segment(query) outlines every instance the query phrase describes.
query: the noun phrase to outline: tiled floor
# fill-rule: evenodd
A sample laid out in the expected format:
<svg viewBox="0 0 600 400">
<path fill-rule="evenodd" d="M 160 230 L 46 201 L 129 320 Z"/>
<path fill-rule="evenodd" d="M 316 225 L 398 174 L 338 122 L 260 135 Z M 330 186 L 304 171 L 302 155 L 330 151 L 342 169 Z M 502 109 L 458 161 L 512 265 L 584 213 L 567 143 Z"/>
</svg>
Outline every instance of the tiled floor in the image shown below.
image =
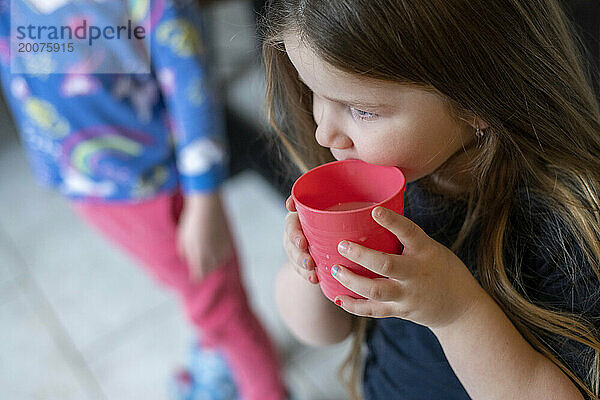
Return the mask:
<svg viewBox="0 0 600 400">
<path fill-rule="evenodd" d="M 114 248 L 75 217 L 60 196 L 36 186 L 5 109 L 0 107 L 0 399 L 21 400 L 158 400 L 167 398 L 166 382 L 173 370 L 184 362 L 193 336 L 174 299 L 158 287 L 125 255 Z M 244 262 L 244 276 L 255 308 L 275 339 L 285 359 L 287 381 L 298 399 L 341 399 L 345 397 L 335 375 L 337 367 L 348 349 L 348 343 L 324 349 L 312 349 L 301 346 L 286 331 L 274 309 L 273 296 L 274 275 L 286 256 L 280 244 L 285 212 L 282 199 L 256 174 L 244 173 L 228 182 L 224 187 L 225 199 Z M 232 90 L 242 114 L 251 115 L 260 109 L 260 79 L 253 73 L 249 83 L 241 83 Z M 246 21 L 217 25 L 224 29 L 222 47 L 232 46 L 231 52 L 238 54 L 253 41 L 247 39 L 251 19 L 246 12 Z M 239 3 L 216 11 L 218 19 L 241 18 L 245 11 Z M 258 92 L 259 100 L 251 99 Z"/>
</svg>

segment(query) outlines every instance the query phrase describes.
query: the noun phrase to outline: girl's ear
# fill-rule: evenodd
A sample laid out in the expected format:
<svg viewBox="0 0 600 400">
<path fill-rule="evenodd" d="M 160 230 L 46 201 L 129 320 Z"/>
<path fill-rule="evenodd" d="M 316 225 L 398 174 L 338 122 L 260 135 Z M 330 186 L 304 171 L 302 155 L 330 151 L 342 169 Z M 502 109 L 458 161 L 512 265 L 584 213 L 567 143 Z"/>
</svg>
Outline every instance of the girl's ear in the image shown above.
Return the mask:
<svg viewBox="0 0 600 400">
<path fill-rule="evenodd" d="M 487 122 L 470 111 L 466 111 L 462 116 L 460 119 L 461 119 L 474 129 L 478 129 L 483 130 L 489 128 L 489 124 Z"/>
<path fill-rule="evenodd" d="M 489 124 L 485 121 L 482 119 L 478 117 L 474 117 L 469 124 L 475 129 L 486 130 L 488 127 L 489 129 Z"/>
</svg>

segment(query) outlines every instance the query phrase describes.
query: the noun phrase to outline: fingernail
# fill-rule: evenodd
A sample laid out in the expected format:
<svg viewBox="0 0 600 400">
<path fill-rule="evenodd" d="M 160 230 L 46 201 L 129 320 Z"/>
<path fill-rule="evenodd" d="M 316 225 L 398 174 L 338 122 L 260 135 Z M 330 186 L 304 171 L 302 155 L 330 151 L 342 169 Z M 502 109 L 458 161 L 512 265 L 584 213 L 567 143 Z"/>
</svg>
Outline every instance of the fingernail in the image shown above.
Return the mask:
<svg viewBox="0 0 600 400">
<path fill-rule="evenodd" d="M 336 277 L 339 272 L 339 267 L 336 265 L 332 267 L 331 272 L 332 276 Z"/>
<path fill-rule="evenodd" d="M 336 297 L 335 302 L 336 305 L 341 307 L 342 305 L 343 304 L 341 299 L 337 298 Z"/>
<path fill-rule="evenodd" d="M 311 274 L 310 274 L 308 278 L 311 283 L 315 284 L 317 283 L 317 279 L 315 275 Z"/>
<path fill-rule="evenodd" d="M 301 242 L 301 238 L 299 237 L 298 236 L 295 240 L 296 247 L 300 248 Z"/>
<path fill-rule="evenodd" d="M 302 262 L 304 269 L 311 269 L 312 263 L 311 264 L 310 259 L 305 258 Z"/>
<path fill-rule="evenodd" d="M 381 207 L 376 207 L 373 212 L 373 214 L 376 218 L 380 218 L 382 217 L 384 213 L 384 209 Z"/>
<path fill-rule="evenodd" d="M 338 250 L 342 253 L 347 253 L 349 246 L 349 242 L 345 241 L 341 241 L 338 245 Z"/>
</svg>

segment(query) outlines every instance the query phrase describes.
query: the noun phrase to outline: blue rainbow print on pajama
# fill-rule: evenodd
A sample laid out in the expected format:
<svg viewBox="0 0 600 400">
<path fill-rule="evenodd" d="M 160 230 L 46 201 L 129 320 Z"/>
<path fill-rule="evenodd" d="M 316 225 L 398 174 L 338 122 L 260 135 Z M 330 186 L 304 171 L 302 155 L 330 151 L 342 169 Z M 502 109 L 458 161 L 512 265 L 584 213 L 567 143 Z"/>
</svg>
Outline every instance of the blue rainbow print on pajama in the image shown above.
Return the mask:
<svg viewBox="0 0 600 400">
<path fill-rule="evenodd" d="M 153 142 L 153 138 L 145 133 L 120 127 L 104 126 L 95 126 L 80 131 L 70 135 L 64 143 L 62 163 L 65 173 L 64 186 L 63 190 L 70 194 L 105 197 L 113 195 L 120 185 L 131 186 L 136 179 L 132 173 L 132 166 L 143 153 L 144 148 Z"/>
</svg>

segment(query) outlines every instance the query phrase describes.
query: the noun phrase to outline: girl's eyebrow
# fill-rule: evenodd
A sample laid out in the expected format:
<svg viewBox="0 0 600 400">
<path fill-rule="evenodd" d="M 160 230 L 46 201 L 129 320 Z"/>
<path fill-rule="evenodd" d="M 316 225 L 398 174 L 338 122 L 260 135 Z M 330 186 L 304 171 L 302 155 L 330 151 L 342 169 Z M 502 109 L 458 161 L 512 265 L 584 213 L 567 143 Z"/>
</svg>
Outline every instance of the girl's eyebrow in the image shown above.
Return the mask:
<svg viewBox="0 0 600 400">
<path fill-rule="evenodd" d="M 350 98 L 346 99 L 334 98 L 326 96 L 321 96 L 330 101 L 340 103 L 349 106 L 357 108 L 380 109 L 390 107 L 385 104 L 364 102 L 363 100 L 359 99 L 354 99 Z M 302 78 L 298 73 L 298 76 L 299 81 L 312 91 L 314 92 L 306 82 Z"/>
<path fill-rule="evenodd" d="M 382 108 L 386 106 L 382 104 L 372 103 L 368 103 L 363 101 L 359 99 L 343 99 L 331 98 L 327 96 L 322 96 L 327 99 L 331 101 L 336 102 L 357 108 L 365 108 L 369 109 Z"/>
</svg>

